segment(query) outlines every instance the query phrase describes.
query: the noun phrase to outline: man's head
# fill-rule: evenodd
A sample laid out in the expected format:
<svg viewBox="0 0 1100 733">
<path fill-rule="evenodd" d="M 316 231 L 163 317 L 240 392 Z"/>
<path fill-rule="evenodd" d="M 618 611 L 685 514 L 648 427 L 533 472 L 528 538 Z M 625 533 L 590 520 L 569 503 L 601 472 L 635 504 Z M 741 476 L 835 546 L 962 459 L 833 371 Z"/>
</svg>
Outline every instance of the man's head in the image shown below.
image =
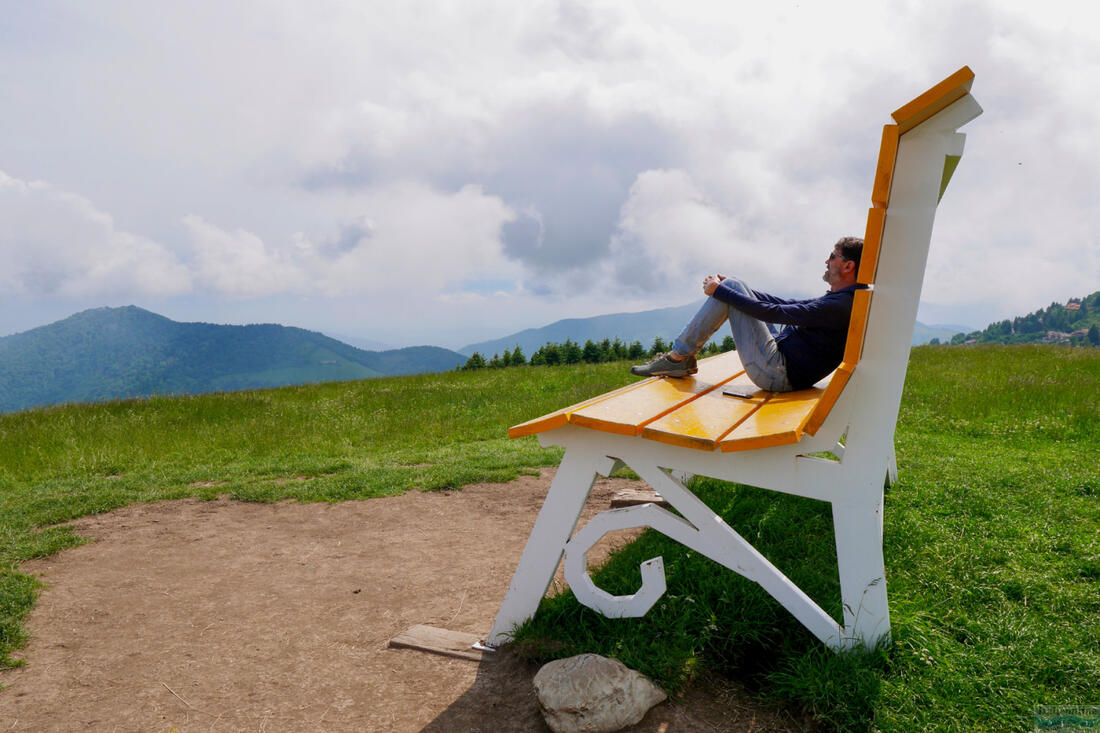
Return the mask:
<svg viewBox="0 0 1100 733">
<path fill-rule="evenodd" d="M 843 237 L 835 244 L 832 252 L 826 261 L 826 270 L 822 279 L 830 285 L 830 291 L 836 291 L 855 284 L 858 272 L 863 245 L 863 239 L 856 237 Z"/>
</svg>

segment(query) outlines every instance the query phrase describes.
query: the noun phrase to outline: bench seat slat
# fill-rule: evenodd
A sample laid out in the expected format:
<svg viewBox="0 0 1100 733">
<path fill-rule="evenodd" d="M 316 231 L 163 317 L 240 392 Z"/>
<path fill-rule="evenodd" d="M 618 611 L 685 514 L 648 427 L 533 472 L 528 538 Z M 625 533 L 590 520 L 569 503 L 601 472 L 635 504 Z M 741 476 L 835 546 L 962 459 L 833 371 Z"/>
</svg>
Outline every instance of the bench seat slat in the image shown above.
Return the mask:
<svg viewBox="0 0 1100 733">
<path fill-rule="evenodd" d="M 652 378 L 641 383 L 638 389 L 582 408 L 572 412 L 569 417 L 570 423 L 599 430 L 625 435 L 637 435 L 647 425 L 672 411 L 727 382 L 742 372 L 740 360 L 735 351 L 699 361 L 699 372 L 692 377 L 674 379 Z"/>
<path fill-rule="evenodd" d="M 647 382 L 635 382 L 625 386 L 533 419 L 509 428 L 508 433 L 509 438 L 517 438 L 532 435 L 559 427 L 569 422 L 569 415 L 576 410 L 591 405 L 610 399 L 618 395 L 630 392 L 643 386 Z"/>
<path fill-rule="evenodd" d="M 771 393 L 765 404 L 751 414 L 719 442 L 719 448 L 724 452 L 747 450 L 797 443 L 801 438 L 806 424 L 823 393 L 823 389 L 815 388 L 785 393 Z"/>
<path fill-rule="evenodd" d="M 765 403 L 769 393 L 761 391 L 751 397 L 737 397 L 724 394 L 723 390 L 731 386 L 752 389 L 756 388 L 744 373 L 722 386 L 703 395 L 646 426 L 641 433 L 644 438 L 675 445 L 704 450 L 715 450 L 718 441 Z"/>
</svg>

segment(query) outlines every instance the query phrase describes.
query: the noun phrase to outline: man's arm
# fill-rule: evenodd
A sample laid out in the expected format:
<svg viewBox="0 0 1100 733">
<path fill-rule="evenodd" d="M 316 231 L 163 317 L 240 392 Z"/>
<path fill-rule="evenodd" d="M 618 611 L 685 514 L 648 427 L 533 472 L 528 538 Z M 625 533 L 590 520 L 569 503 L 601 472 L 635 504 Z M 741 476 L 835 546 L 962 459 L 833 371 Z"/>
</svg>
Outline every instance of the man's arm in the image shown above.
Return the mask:
<svg viewBox="0 0 1100 733">
<path fill-rule="evenodd" d="M 782 298 L 760 291 L 749 289 L 755 299 L 765 303 L 782 304 L 788 304 L 808 302 L 806 299 L 790 299 Z M 726 276 L 719 274 L 707 276 L 703 282 L 703 292 L 710 297 L 726 278 Z"/>
<path fill-rule="evenodd" d="M 709 295 L 727 303 L 750 316 L 764 322 L 787 325 L 822 328 L 846 328 L 849 319 L 852 300 L 848 293 L 828 293 L 820 298 L 804 300 L 787 300 L 754 291 L 755 298 L 747 296 L 720 282 Z"/>
</svg>

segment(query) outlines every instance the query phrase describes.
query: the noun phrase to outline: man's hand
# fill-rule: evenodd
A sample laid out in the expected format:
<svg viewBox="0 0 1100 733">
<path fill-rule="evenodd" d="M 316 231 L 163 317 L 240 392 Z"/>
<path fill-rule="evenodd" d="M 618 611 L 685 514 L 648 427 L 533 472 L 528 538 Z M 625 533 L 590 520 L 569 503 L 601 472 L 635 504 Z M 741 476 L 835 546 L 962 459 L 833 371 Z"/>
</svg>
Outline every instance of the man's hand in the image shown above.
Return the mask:
<svg viewBox="0 0 1100 733">
<path fill-rule="evenodd" d="M 708 296 L 712 295 L 717 288 L 725 278 L 725 276 L 718 274 L 713 274 L 706 277 L 703 282 L 703 293 Z"/>
</svg>

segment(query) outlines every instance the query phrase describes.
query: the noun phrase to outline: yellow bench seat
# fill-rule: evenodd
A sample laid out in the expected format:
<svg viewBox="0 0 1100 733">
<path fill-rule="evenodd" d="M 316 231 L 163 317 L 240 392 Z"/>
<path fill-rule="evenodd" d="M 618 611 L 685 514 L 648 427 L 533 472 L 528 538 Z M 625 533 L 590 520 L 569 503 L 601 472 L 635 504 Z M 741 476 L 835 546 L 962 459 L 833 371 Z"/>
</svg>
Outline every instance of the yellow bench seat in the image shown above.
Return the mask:
<svg viewBox="0 0 1100 733">
<path fill-rule="evenodd" d="M 606 432 L 641 437 L 666 443 L 704 450 L 738 451 L 798 442 L 834 375 L 813 388 L 785 393 L 760 391 L 747 378 L 736 350 L 700 360 L 698 374 L 685 378 L 653 377 L 509 428 L 509 436 L 515 438 L 539 433 L 568 423 Z M 733 387 L 748 397 L 728 395 L 725 390 Z"/>
<path fill-rule="evenodd" d="M 810 389 L 782 393 L 762 391 L 748 379 L 736 350 L 700 360 L 697 375 L 685 378 L 652 377 L 509 428 L 509 438 L 525 437 L 569 424 L 622 435 L 637 436 L 669 444 L 704 450 L 730 452 L 797 443 L 804 434 L 816 434 L 858 364 L 863 347 L 872 290 L 856 290 L 843 361 L 833 373 Z"/>
</svg>

